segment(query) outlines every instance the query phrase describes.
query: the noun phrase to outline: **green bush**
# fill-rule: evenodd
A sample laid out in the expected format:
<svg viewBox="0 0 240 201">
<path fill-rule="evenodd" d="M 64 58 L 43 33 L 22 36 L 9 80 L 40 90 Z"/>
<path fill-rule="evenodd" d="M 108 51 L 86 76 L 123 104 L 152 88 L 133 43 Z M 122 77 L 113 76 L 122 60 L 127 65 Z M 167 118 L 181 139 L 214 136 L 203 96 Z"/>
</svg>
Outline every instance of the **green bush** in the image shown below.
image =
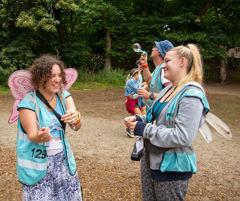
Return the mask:
<svg viewBox="0 0 240 201">
<path fill-rule="evenodd" d="M 16 68 L 12 67 L 14 68 L 10 68 L 4 69 L 0 66 L 0 86 L 5 88 L 6 87 L 7 89 L 8 85 L 8 79 L 11 74 L 15 71 L 16 71 Z"/>
</svg>

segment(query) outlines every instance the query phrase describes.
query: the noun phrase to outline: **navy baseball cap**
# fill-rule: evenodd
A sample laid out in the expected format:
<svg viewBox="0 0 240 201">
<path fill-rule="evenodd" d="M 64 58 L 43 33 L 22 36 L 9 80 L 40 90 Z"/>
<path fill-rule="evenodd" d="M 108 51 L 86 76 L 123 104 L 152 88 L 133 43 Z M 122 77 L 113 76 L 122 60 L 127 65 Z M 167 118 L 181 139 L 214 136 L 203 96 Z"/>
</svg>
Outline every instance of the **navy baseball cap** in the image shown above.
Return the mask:
<svg viewBox="0 0 240 201">
<path fill-rule="evenodd" d="M 166 52 L 171 49 L 174 48 L 174 47 L 170 41 L 166 40 L 162 41 L 159 42 L 155 41 L 155 43 L 159 52 L 160 52 L 163 58 L 165 58 Z"/>
</svg>

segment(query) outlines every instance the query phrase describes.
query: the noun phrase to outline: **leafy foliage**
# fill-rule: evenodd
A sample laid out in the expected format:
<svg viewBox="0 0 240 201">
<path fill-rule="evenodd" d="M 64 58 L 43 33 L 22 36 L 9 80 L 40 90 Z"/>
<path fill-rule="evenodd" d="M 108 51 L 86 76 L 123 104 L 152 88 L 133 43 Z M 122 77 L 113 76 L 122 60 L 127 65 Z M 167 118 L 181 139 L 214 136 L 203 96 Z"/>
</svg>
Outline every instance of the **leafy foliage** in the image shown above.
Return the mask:
<svg viewBox="0 0 240 201">
<path fill-rule="evenodd" d="M 27 69 L 32 62 L 34 58 L 44 53 L 57 54 L 63 59 L 67 67 L 74 67 L 80 70 L 88 69 L 90 71 L 96 73 L 103 69 L 105 60 L 107 57 L 112 59 L 112 68 L 125 69 L 129 69 L 133 66 L 140 55 L 132 51 L 132 44 L 137 42 L 141 44 L 143 49 L 150 53 L 154 42 L 167 39 L 171 41 L 175 46 L 190 43 L 196 43 L 200 48 L 204 59 L 218 62 L 225 57 L 226 51 L 229 48 L 240 46 L 240 29 L 239 16 L 240 0 L 202 0 L 198 1 L 194 0 L 164 0 L 160 1 L 152 0 L 106 0 L 38 0 L 34 1 L 24 0 L 0 0 L 0 23 L 2 28 L 0 31 L 0 69 Z M 107 44 L 106 33 L 110 33 L 111 47 L 107 52 Z M 204 9 L 208 2 L 213 3 L 206 9 Z"/>
</svg>

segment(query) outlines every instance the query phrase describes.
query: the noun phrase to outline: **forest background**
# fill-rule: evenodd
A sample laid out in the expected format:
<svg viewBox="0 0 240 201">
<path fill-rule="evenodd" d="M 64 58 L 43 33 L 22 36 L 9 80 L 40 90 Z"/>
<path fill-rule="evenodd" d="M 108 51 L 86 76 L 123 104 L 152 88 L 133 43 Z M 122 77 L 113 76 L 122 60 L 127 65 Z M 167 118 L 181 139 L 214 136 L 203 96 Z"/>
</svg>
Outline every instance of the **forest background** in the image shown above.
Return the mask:
<svg viewBox="0 0 240 201">
<path fill-rule="evenodd" d="M 231 48 L 240 47 L 240 0 L 120 0 L 39 0 L 0 0 L 0 89 L 7 89 L 7 80 L 10 74 L 19 69 L 27 69 L 36 57 L 48 53 L 60 56 L 67 66 L 78 70 L 79 74 L 77 85 L 80 81 L 83 88 L 91 82 L 91 87 L 110 84 L 118 87 L 124 85 L 125 76 L 135 64 L 140 55 L 134 52 L 132 48 L 134 43 L 140 43 L 143 49 L 150 55 L 154 41 L 169 40 L 176 46 L 191 43 L 197 44 L 201 51 L 204 61 L 205 79 L 216 81 L 222 81 L 220 75 L 221 66 L 225 64 L 227 77 L 223 82 L 232 82 L 240 80 L 240 59 L 227 57 L 227 51 Z M 150 58 L 150 71 L 155 68 Z"/>
</svg>

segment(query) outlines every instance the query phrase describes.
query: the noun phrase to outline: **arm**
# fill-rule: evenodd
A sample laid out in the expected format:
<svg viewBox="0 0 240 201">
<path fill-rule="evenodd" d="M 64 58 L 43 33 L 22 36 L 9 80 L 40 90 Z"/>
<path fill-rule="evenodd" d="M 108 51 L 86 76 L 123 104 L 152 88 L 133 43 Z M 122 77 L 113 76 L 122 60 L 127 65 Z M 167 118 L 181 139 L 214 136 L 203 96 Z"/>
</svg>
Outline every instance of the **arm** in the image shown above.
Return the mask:
<svg viewBox="0 0 240 201">
<path fill-rule="evenodd" d="M 147 90 L 143 88 L 139 88 L 138 91 L 138 95 L 141 97 L 148 99 L 150 99 L 150 97 L 151 93 L 147 91 Z M 155 100 L 157 98 L 158 94 L 159 93 L 153 93 L 153 97 L 154 95 L 153 100 Z"/>
<path fill-rule="evenodd" d="M 62 116 L 61 120 L 65 122 L 66 123 L 73 125 L 75 128 L 72 130 L 78 131 L 81 127 L 82 123 L 81 116 L 80 114 L 80 119 L 78 123 L 78 121 L 80 112 L 76 110 L 76 109 L 72 96 L 68 96 L 66 99 L 66 114 Z"/>
<path fill-rule="evenodd" d="M 150 68 L 145 68 L 144 67 L 143 72 L 144 79 L 148 85 L 150 85 L 152 77 L 152 75 L 149 69 Z M 144 56 L 144 54 L 141 55 L 140 59 L 139 59 L 142 65 L 147 64 L 148 64 L 147 59 L 147 52 Z"/>
<path fill-rule="evenodd" d="M 145 68 L 144 70 L 143 68 L 143 73 L 144 79 L 149 86 L 151 84 L 152 76 L 151 72 L 150 72 L 149 68 Z"/>
<path fill-rule="evenodd" d="M 167 148 L 189 146 L 197 135 L 200 124 L 201 118 L 205 118 L 205 114 L 203 112 L 203 106 L 199 98 L 192 97 L 186 97 L 182 99 L 179 105 L 179 109 L 178 114 L 175 120 L 175 128 L 168 128 L 164 125 L 156 125 L 148 123 L 143 127 L 142 122 L 137 123 L 134 129 L 134 135 L 142 135 L 146 139 L 147 139 L 154 145 L 158 147 Z"/>
<path fill-rule="evenodd" d="M 37 128 L 37 122 L 36 115 L 34 111 L 28 109 L 20 108 L 19 111 L 19 116 L 21 124 L 26 133 L 27 133 L 28 137 L 32 142 L 37 143 L 46 142 L 50 141 L 52 137 L 50 133 L 49 134 L 49 129 L 47 126 L 46 128 L 44 127 L 39 130 Z"/>
</svg>

